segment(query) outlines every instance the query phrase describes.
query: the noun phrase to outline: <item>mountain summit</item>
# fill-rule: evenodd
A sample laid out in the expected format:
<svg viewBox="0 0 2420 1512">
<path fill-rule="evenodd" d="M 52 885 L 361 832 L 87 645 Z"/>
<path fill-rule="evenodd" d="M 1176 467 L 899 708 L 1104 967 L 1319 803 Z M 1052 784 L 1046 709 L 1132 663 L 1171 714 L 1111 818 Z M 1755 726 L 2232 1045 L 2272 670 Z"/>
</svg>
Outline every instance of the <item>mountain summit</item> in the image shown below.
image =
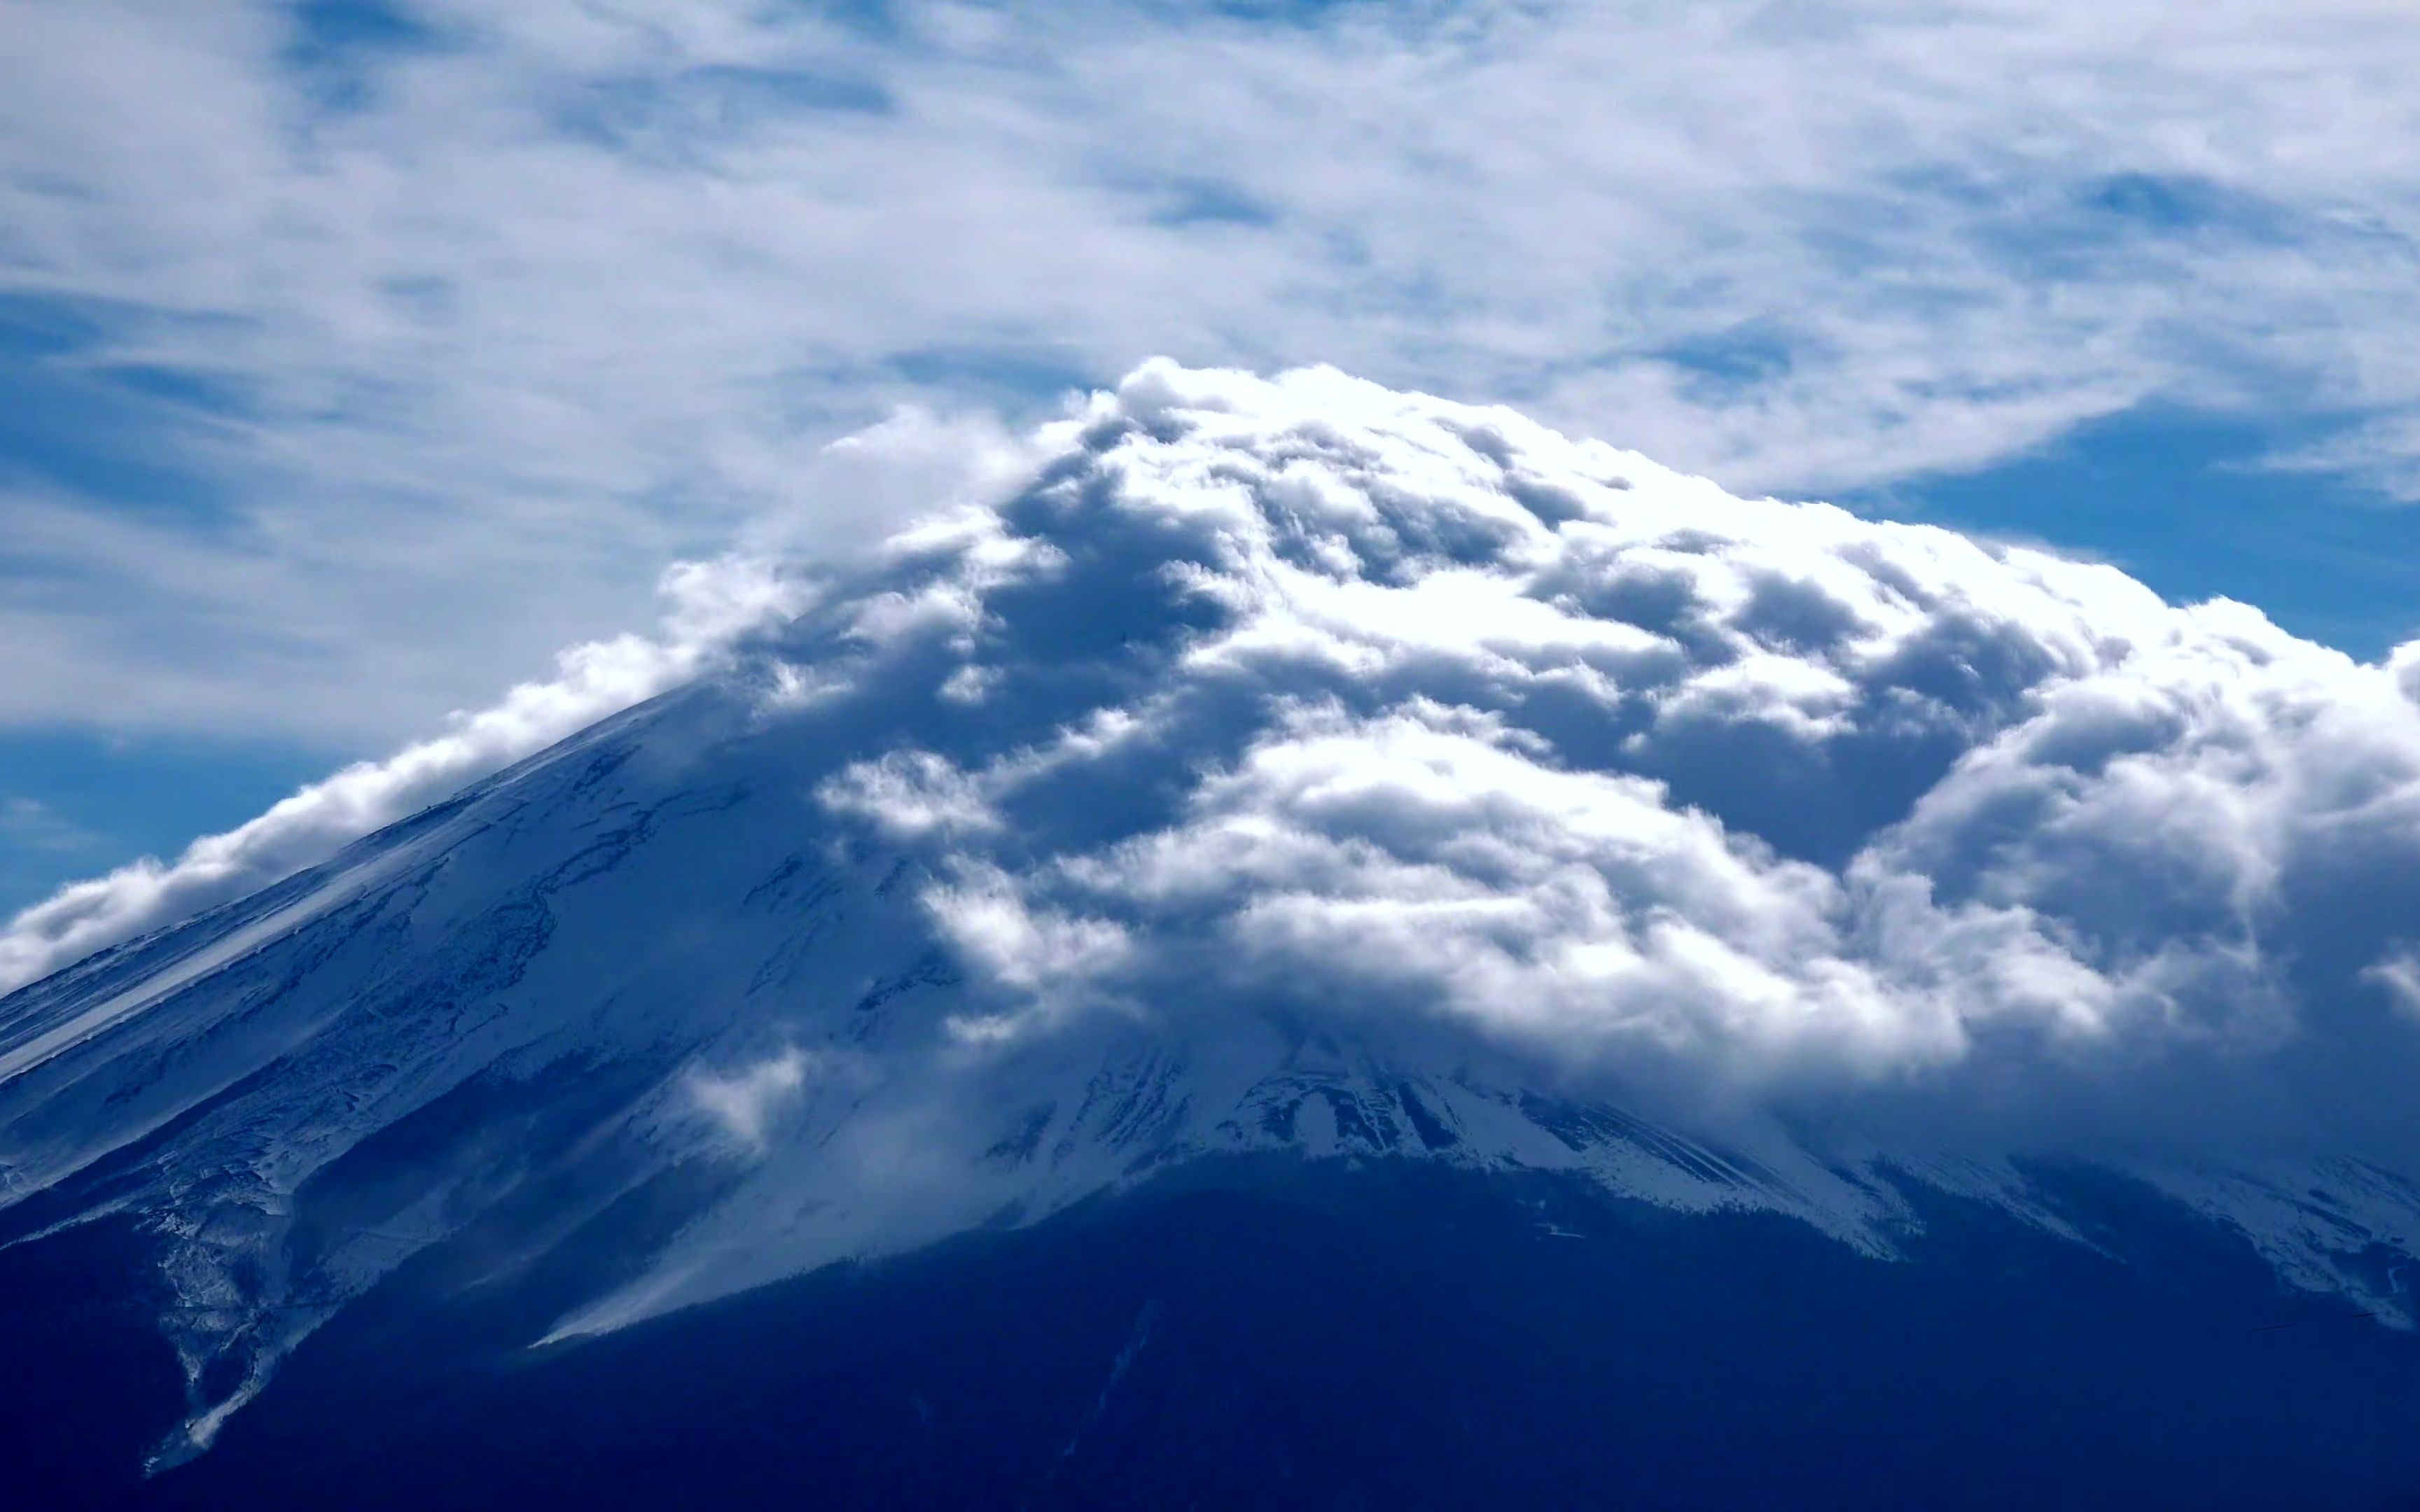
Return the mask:
<svg viewBox="0 0 2420 1512">
<path fill-rule="evenodd" d="M 1946 1360 L 1871 1337 L 1903 1305 L 1969 1370 L 2097 1405 L 2086 1442 L 2139 1490 L 2187 1484 L 2155 1422 L 2252 1410 L 2288 1352 L 2361 1398 L 2241 1484 L 2332 1497 L 2420 1489 L 2420 1457 L 2378 1435 L 2420 1382 L 2411 1278 L 2420 1248 L 2420 1139 L 2406 1108 L 2420 1041 L 2420 662 L 2360 666 L 2226 602 L 2174 608 L 2113 568 L 1814 505 L 1751 501 L 1524 421 L 1309 370 L 1272 380 L 1152 364 L 1043 431 L 1015 484 L 894 536 L 875 563 L 797 577 L 801 612 L 737 641 L 704 673 L 241 901 L 96 954 L 0 1000 L 0 1227 L 22 1294 L 69 1319 L 133 1314 L 175 1356 L 165 1396 L 117 1323 L 62 1329 L 43 1349 L 124 1350 L 124 1407 L 89 1442 L 148 1436 L 148 1460 L 59 1470 L 132 1500 L 279 1495 L 271 1467 L 343 1409 L 363 1466 L 453 1454 L 496 1476 L 495 1400 L 597 1465 L 598 1423 L 682 1423 L 716 1448 L 660 1485 L 865 1501 L 1311 1500 L 1446 1495 L 1455 1481 L 1402 1481 L 1428 1452 L 1329 1423 L 1264 1371 L 1390 1361 L 1357 1383 L 1490 1465 L 1528 1431 L 1456 1390 L 1614 1435 L 1633 1501 L 1833 1487 L 1990 1501 L 1890 1473 L 1881 1436 Z M 1862 1467 L 1697 1463 L 1641 1393 L 1699 1354 L 1654 1313 L 1716 1327 L 1687 1380 L 1796 1446 L 1832 1411 Z M 751 1339 L 812 1377 L 816 1456 L 796 1458 Z M 1587 1501 L 1599 1451 L 1525 1441 L 1533 1501 Z M 708 1356 L 748 1410 L 630 1405 Z M 1836 1361 L 1838 1401 L 1756 1399 L 1809 1351 Z M 2098 1345 L 2098 1386 L 2025 1350 L 2026 1333 Z M 2044 1427 L 1950 1414 L 1925 1426 L 1952 1445 Z M 581 1418 L 562 1383 L 586 1368 L 626 1395 Z M 379 1396 L 371 1361 L 408 1359 L 413 1410 Z M 2007 1491 L 2073 1484 L 2048 1449 Z M 1203 1468 L 1194 1432 L 1254 1446 Z M 2183 1373 L 2172 1412 L 2123 1405 Z M 2160 1352 L 2110 1374 L 2124 1339 Z"/>
</svg>

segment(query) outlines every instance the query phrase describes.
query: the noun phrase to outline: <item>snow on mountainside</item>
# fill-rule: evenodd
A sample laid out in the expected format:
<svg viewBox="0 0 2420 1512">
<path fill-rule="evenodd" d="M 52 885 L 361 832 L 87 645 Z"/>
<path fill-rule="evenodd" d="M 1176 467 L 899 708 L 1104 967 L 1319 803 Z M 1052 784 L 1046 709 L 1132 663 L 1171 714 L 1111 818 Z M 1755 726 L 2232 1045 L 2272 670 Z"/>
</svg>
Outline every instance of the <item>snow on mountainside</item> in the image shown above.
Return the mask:
<svg viewBox="0 0 2420 1512">
<path fill-rule="evenodd" d="M 1196 1155 L 1255 1149 L 1584 1173 L 1612 1191 L 1684 1211 L 1771 1209 L 1885 1259 L 1914 1225 L 1916 1186 L 1963 1195 L 2084 1244 L 2026 1156 L 2114 1166 L 2239 1234 L 2293 1288 L 2340 1291 L 2409 1328 L 2408 1261 L 2420 1248 L 2413 1140 L 2394 1099 L 2412 1061 L 2411 926 L 2392 901 L 2420 863 L 2420 720 L 2404 666 L 2360 668 L 2225 604 L 2176 610 L 2112 570 L 1720 491 L 1518 421 L 1310 372 L 1271 382 L 1159 366 L 1043 437 L 1045 462 L 994 505 L 923 526 L 714 674 L 603 723 L 243 902 L 104 952 L 0 1000 L 0 1193 L 13 1237 L 126 1212 L 156 1239 L 193 1412 L 169 1461 L 202 1447 L 299 1340 L 418 1252 L 510 1214 L 499 1274 L 611 1234 L 626 1249 L 551 1336 L 588 1334 L 816 1267 L 1043 1215 Z"/>
</svg>

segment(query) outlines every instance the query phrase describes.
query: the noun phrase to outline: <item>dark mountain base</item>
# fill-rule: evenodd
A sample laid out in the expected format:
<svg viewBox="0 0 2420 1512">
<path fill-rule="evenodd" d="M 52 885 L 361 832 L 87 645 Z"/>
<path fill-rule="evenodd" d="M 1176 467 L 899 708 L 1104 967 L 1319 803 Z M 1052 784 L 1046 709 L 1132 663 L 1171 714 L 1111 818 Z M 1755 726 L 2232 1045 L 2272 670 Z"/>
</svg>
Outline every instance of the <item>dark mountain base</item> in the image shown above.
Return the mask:
<svg viewBox="0 0 2420 1512">
<path fill-rule="evenodd" d="M 2284 1296 L 2246 1250 L 2118 1181 L 2061 1178 L 2079 1211 L 2105 1225 L 2119 1259 L 2044 1238 L 1966 1203 L 1940 1200 L 1910 1263 L 1878 1263 L 1776 1217 L 1680 1218 L 1559 1180 L 1487 1179 L 1406 1164 L 1349 1168 L 1265 1162 L 1201 1165 L 1126 1198 L 1092 1204 L 1028 1231 L 978 1234 L 904 1260 L 830 1272 L 579 1345 L 531 1352 L 492 1343 L 530 1322 L 530 1297 L 446 1290 L 442 1264 L 409 1272 L 310 1343 L 207 1457 L 143 1484 L 132 1475 L 140 1451 L 176 1414 L 173 1364 L 135 1311 L 78 1302 L 126 1275 L 128 1236 L 101 1229 L 7 1253 L 9 1313 L 57 1319 L 8 1340 L 10 1481 L 33 1464 L 31 1506 L 243 1507 L 1084 1506 L 1952 1506 L 2374 1507 L 2420 1505 L 2420 1342 L 2348 1318 L 2346 1304 Z"/>
<path fill-rule="evenodd" d="M 23 1509 L 116 1506 L 149 1451 L 179 1421 L 184 1392 L 175 1355 L 157 1325 L 163 1296 L 144 1260 L 147 1247 L 129 1223 L 105 1220 L 30 1244 L 0 1250 L 0 1503 Z"/>
</svg>

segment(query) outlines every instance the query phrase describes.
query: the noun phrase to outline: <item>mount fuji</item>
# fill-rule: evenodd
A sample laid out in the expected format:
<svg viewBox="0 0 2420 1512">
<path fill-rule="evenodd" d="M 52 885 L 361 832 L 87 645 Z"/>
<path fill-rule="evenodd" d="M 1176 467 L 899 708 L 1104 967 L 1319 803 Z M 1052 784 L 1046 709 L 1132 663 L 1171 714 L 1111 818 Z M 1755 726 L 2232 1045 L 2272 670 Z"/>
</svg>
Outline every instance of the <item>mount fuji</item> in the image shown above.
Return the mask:
<svg viewBox="0 0 2420 1512">
<path fill-rule="evenodd" d="M 1032 437 L 1013 478 L 904 529 L 866 561 L 779 570 L 782 609 L 730 630 L 677 685 L 251 891 L 92 950 L 0 998 L 0 1313 L 16 1399 L 0 1438 L 29 1505 L 1270 1504 L 2420 1504 L 2420 1124 L 2409 1113 L 2420 1014 L 2420 655 L 2359 665 L 2226 602 L 2175 608 L 2114 568 L 1815 505 L 1747 500 L 1523 420 L 1311 371 L 1266 379 L 1153 363 Z"/>
</svg>

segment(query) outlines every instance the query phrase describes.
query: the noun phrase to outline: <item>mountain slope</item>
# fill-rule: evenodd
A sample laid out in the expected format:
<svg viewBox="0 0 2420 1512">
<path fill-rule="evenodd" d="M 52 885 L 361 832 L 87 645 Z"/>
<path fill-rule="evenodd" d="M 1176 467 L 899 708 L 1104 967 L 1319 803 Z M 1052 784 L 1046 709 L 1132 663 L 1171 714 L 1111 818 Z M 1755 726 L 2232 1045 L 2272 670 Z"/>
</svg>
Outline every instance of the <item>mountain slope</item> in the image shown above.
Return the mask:
<svg viewBox="0 0 2420 1512">
<path fill-rule="evenodd" d="M 832 1269 L 545 1351 L 498 1342 L 550 1306 L 570 1278 L 525 1273 L 501 1285 L 461 1288 L 473 1258 L 440 1247 L 309 1339 L 208 1455 L 145 1484 L 116 1459 L 175 1418 L 174 1370 L 163 1357 L 147 1379 L 118 1358 L 80 1381 L 121 1422 L 54 1423 L 37 1444 L 8 1426 L 13 1481 L 42 1504 L 168 1506 L 1129 1505 L 2410 1505 L 2420 1358 L 2406 1337 L 2348 1320 L 2338 1304 L 2282 1302 L 2250 1253 L 2122 1186 L 2044 1174 L 2101 1231 L 2125 1230 L 2133 1245 L 2122 1257 L 2061 1242 L 1992 1210 L 1953 1197 L 1926 1200 L 1906 1263 L 1884 1265 L 1770 1214 L 1675 1217 L 1568 1177 L 1491 1177 L 1419 1163 L 1208 1161 L 1186 1165 L 1112 1201 L 1080 1204 L 1037 1226 L 971 1234 L 889 1261 Z M 44 1500 L 40 1469 L 64 1446 L 82 1455 L 80 1477 Z"/>
<path fill-rule="evenodd" d="M 2223 1304 L 2317 1322 L 2366 1313 L 2358 1356 L 2402 1381 L 2420 1223 L 2412 1125 L 2393 1095 L 2412 1057 L 2393 996 L 2402 919 L 2372 905 L 2420 856 L 2402 826 L 2420 784 L 2420 718 L 2393 668 L 2353 668 L 2223 606 L 2173 610 L 2108 570 L 1716 491 L 1518 422 L 1311 374 L 1275 384 L 1153 367 L 1042 440 L 1043 461 L 1011 496 L 914 531 L 706 678 L 603 723 L 245 901 L 101 954 L 0 1000 L 0 1234 L 23 1252 L 103 1242 L 176 1354 L 184 1402 L 150 1463 L 181 1467 L 245 1418 L 288 1358 L 460 1329 L 434 1359 L 544 1359 L 779 1282 L 979 1233 L 1079 1234 L 1073 1219 L 1218 1167 L 1471 1182 L 1550 1203 L 1497 1238 L 1473 1285 L 1543 1285 L 1529 1245 L 1588 1241 L 1606 1211 L 1632 1214 L 1606 1276 L 1678 1287 L 1671 1255 L 1775 1245 L 1860 1306 L 1953 1293 L 2003 1258 L 2147 1298 L 2169 1265 L 2224 1270 Z M 2140 1337 L 2167 1349 L 2190 1333 L 2189 1277 Z M 1382 1201 L 1384 1243 L 1412 1242 L 1427 1220 Z M 1844 1313 L 1806 1337 L 1853 1351 Z M 206 1458 L 156 1488 L 216 1485 Z M 1978 1348 L 2014 1348 L 2003 1333 L 1943 1325 Z M 1174 1473 L 1146 1435 L 1119 1449 Z"/>
</svg>

